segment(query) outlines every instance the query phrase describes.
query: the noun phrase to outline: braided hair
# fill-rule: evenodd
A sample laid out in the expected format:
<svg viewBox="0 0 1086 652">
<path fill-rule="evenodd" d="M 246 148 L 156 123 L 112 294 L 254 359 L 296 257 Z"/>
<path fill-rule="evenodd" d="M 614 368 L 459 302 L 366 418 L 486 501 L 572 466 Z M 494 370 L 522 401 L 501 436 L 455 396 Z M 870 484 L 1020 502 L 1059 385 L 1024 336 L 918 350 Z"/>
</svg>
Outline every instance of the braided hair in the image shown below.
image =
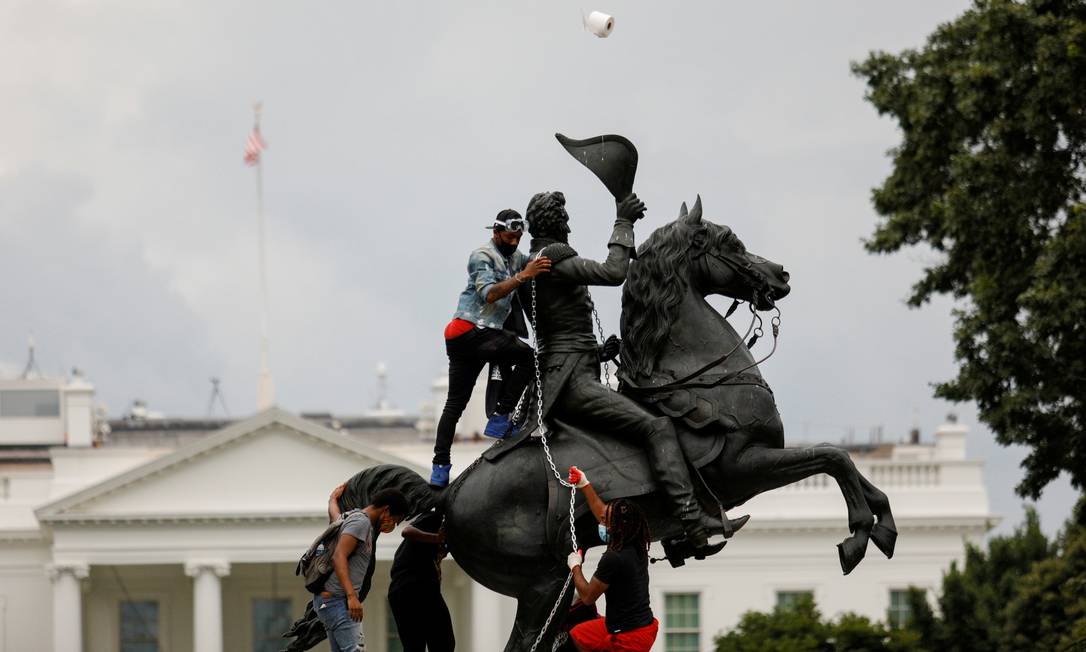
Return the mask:
<svg viewBox="0 0 1086 652">
<path fill-rule="evenodd" d="M 619 498 L 608 503 L 609 525 L 609 538 L 608 549 L 617 552 L 628 546 L 633 546 L 641 558 L 647 558 L 649 548 L 651 541 L 651 535 L 646 517 L 640 507 L 635 503 L 624 498 Z"/>
</svg>

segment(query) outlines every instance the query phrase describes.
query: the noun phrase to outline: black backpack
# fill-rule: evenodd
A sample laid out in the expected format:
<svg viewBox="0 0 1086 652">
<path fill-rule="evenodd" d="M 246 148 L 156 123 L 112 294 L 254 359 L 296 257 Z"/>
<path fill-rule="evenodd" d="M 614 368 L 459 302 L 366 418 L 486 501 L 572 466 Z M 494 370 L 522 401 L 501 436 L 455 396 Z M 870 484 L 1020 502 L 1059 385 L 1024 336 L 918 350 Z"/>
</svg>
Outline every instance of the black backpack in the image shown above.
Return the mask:
<svg viewBox="0 0 1086 652">
<path fill-rule="evenodd" d="M 301 557 L 296 567 L 296 575 L 303 577 L 307 591 L 313 594 L 317 594 L 323 591 L 326 581 L 334 571 L 333 556 L 343 525 L 349 520 L 366 515 L 360 510 L 352 510 L 343 514 L 337 519 L 328 525 L 325 529 L 314 541 Z"/>
</svg>

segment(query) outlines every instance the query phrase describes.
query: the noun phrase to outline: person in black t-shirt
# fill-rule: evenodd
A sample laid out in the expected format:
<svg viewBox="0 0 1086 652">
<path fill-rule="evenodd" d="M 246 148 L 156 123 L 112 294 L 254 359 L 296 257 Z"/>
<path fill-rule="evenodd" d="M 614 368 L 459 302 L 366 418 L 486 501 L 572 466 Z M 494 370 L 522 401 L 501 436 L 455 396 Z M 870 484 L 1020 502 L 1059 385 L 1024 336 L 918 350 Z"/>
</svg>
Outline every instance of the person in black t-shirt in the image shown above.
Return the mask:
<svg viewBox="0 0 1086 652">
<path fill-rule="evenodd" d="M 639 507 L 631 501 L 619 498 L 606 504 L 599 498 L 584 474 L 576 466 L 570 467 L 569 482 L 581 489 L 599 524 L 601 539 L 608 545 L 590 582 L 586 579 L 581 568 L 581 552 L 571 552 L 567 561 L 572 571 L 574 584 L 582 602 L 592 606 L 601 594 L 607 597 L 607 616 L 578 624 L 570 630 L 570 640 L 578 652 L 648 652 L 656 639 L 659 623 L 653 616 L 649 602 L 648 553 L 651 537 L 647 520 Z"/>
<path fill-rule="evenodd" d="M 449 611 L 440 591 L 440 563 L 446 554 L 442 524 L 442 515 L 436 512 L 422 514 L 403 529 L 402 535 L 404 539 L 396 551 L 390 575 L 391 579 L 388 598 L 404 652 L 452 652 L 456 645 Z"/>
</svg>

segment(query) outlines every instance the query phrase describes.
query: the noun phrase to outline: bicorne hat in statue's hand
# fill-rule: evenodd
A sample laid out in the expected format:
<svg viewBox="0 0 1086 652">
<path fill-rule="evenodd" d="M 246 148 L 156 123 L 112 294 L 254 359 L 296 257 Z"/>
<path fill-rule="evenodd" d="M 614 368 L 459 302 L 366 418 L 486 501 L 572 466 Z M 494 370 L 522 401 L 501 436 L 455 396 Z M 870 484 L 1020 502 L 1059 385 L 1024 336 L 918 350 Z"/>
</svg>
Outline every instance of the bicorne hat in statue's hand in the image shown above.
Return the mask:
<svg viewBox="0 0 1086 652">
<path fill-rule="evenodd" d="M 555 137 L 569 153 L 597 176 L 601 180 L 617 201 L 621 201 L 632 192 L 638 159 L 637 150 L 627 138 L 617 135 L 603 135 L 581 140 L 571 139 L 557 132 Z"/>
</svg>

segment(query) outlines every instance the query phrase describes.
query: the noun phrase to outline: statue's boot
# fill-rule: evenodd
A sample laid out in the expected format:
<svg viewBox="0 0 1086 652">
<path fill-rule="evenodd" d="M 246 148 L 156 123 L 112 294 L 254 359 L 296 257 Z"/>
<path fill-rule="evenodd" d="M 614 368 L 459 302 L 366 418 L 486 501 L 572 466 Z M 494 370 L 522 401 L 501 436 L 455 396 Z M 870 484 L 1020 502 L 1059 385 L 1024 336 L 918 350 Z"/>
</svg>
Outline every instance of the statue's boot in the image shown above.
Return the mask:
<svg viewBox="0 0 1086 652">
<path fill-rule="evenodd" d="M 726 512 L 720 516 L 715 516 L 707 513 L 702 515 L 702 519 L 710 533 L 720 532 L 726 540 L 730 538 L 749 521 L 750 516 L 746 515 L 733 519 L 727 517 Z"/>
<path fill-rule="evenodd" d="M 659 484 L 679 519 L 686 537 L 691 546 L 696 549 L 706 548 L 708 542 L 709 530 L 703 521 L 701 508 L 694 496 L 692 480 L 673 425 L 668 417 L 653 419 L 647 442 L 649 464 Z"/>
</svg>

